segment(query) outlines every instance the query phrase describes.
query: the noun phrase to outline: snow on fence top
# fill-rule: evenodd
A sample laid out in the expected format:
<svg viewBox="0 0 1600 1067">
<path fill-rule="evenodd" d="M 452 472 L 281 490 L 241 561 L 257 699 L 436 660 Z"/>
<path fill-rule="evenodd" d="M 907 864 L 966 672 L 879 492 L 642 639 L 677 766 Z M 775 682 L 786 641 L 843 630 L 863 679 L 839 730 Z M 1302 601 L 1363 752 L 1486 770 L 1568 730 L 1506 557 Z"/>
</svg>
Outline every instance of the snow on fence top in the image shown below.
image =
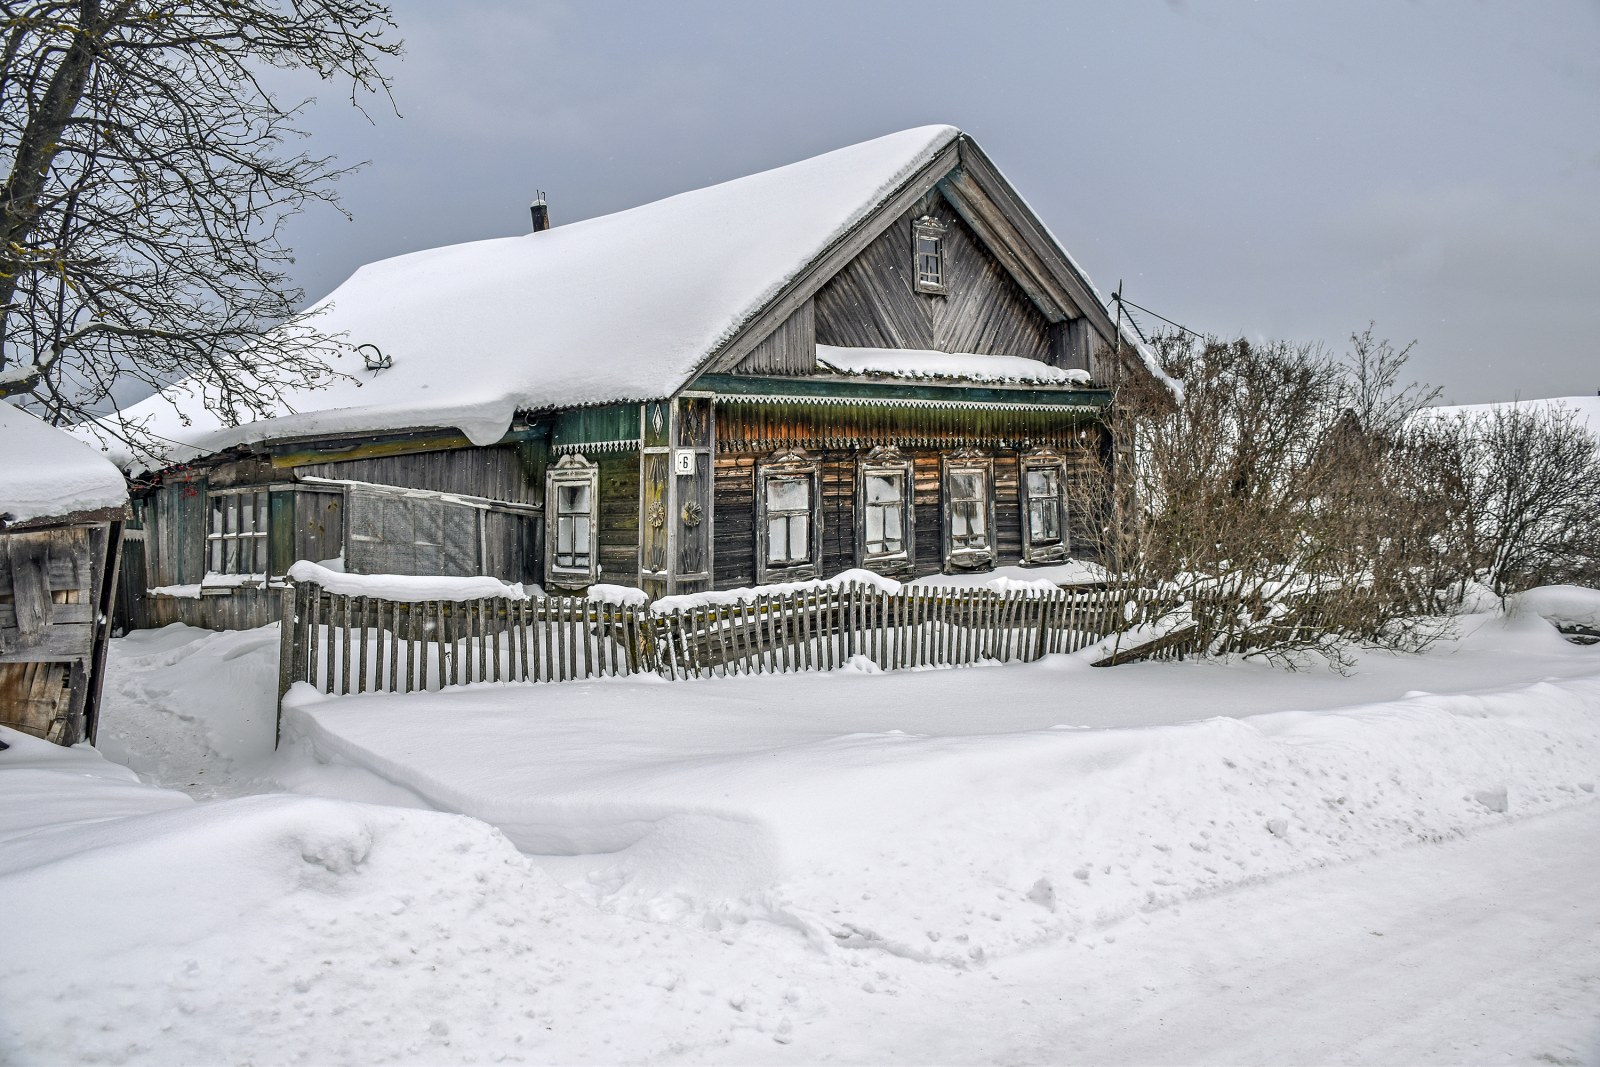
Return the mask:
<svg viewBox="0 0 1600 1067">
<path fill-rule="evenodd" d="M 393 366 L 370 373 L 351 355 L 331 364 L 355 377 L 318 390 L 294 390 L 284 397 L 275 418 L 226 429 L 202 405 L 193 385 L 181 383 L 125 412 L 153 433 L 192 446 L 188 454 L 289 435 L 373 431 L 416 426 L 455 426 L 476 444 L 491 444 L 505 432 L 515 412 L 664 397 L 682 385 L 707 356 L 799 272 L 961 133 L 953 126 L 928 126 L 889 135 L 792 164 L 621 212 L 536 232 L 421 251 L 364 266 L 316 306 L 311 325 L 352 345 L 375 344 Z M 186 428 L 175 404 L 194 421 Z"/>
<path fill-rule="evenodd" d="M 843 373 L 911 379 L 936 379 L 991 383 L 1042 384 L 1056 385 L 1071 384 L 1088 385 L 1091 379 L 1088 372 L 1080 369 L 1063 369 L 1032 359 L 1017 356 L 952 353 L 914 349 L 851 348 L 817 345 L 817 359 L 822 366 Z"/>
<path fill-rule="evenodd" d="M 127 503 L 127 485 L 121 473 L 107 458 L 88 445 L 11 404 L 0 402 L 0 525 L 122 507 Z"/>
</svg>

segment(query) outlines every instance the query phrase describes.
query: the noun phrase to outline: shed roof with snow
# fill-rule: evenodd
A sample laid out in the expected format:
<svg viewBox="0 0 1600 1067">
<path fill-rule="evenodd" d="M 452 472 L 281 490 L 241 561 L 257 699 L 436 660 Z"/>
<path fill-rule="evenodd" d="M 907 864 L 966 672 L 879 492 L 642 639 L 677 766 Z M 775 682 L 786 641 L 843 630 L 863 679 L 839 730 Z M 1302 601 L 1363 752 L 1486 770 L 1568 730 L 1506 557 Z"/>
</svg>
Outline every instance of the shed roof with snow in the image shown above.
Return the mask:
<svg viewBox="0 0 1600 1067">
<path fill-rule="evenodd" d="M 96 517 L 107 511 L 120 511 L 128 501 L 127 485 L 119 469 L 97 450 L 11 404 L 0 402 L 0 530 L 25 524 L 35 525 L 57 520 L 69 521 L 79 516 Z"/>
</svg>

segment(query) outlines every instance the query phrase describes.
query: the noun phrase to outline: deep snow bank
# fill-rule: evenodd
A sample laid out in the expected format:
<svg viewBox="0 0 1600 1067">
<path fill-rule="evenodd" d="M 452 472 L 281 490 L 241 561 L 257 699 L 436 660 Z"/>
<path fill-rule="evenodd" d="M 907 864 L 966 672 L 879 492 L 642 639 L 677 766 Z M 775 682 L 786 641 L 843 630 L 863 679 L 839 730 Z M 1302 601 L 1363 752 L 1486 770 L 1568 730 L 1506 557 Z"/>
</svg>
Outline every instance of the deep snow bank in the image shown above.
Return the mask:
<svg viewBox="0 0 1600 1067">
<path fill-rule="evenodd" d="M 139 783 L 88 749 L 64 750 L 0 727 L 11 749 L 0 753 L 0 910 L 7 918 L 0 968 L 0 1062 L 11 1064 L 104 1063 L 436 1063 L 483 1059 L 544 1062 L 642 1060 L 686 1043 L 699 1047 L 789 1039 L 791 1021 L 810 1014 L 785 978 L 753 951 L 733 959 L 724 940 L 701 931 L 619 923 L 573 897 L 522 856 L 491 826 L 460 816 L 280 795 L 205 802 Z"/>
<path fill-rule="evenodd" d="M 453 693 L 326 699 L 299 692 L 284 721 L 288 743 L 304 758 L 365 768 L 440 807 L 493 822 L 572 888 L 608 911 L 713 924 L 759 918 L 798 927 L 817 943 L 870 948 L 963 966 L 1048 940 L 1087 936 L 1108 921 L 1234 885 L 1429 840 L 1591 798 L 1600 772 L 1600 677 L 1577 678 L 1468 693 L 1424 694 L 1343 708 L 1110 729 L 1071 726 L 1066 696 L 1103 673 L 1060 659 L 1029 667 L 893 676 L 795 676 L 670 685 L 622 681 L 584 686 L 481 686 Z M 987 708 L 929 712 L 927 682 L 953 702 L 973 683 L 1058 725 L 982 733 Z M 1182 664 L 1131 675 L 1182 709 L 1198 678 L 1219 675 Z"/>
</svg>

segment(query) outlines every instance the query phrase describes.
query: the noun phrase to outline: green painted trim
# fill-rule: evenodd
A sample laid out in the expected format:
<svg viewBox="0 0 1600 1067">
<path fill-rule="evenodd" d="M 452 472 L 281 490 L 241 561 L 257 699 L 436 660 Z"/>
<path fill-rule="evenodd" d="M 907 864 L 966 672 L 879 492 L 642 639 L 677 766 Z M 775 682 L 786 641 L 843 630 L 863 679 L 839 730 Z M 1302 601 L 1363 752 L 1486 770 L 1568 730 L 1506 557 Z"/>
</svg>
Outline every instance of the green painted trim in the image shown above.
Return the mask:
<svg viewBox="0 0 1600 1067">
<path fill-rule="evenodd" d="M 838 401 L 886 401 L 934 406 L 971 404 L 1063 408 L 1102 408 L 1109 405 L 1110 391 L 1089 389 L 1063 390 L 932 385 L 901 382 L 866 382 L 796 377 L 763 377 L 708 374 L 697 378 L 688 388 L 716 393 L 720 397 L 779 397 L 824 403 Z"/>
</svg>

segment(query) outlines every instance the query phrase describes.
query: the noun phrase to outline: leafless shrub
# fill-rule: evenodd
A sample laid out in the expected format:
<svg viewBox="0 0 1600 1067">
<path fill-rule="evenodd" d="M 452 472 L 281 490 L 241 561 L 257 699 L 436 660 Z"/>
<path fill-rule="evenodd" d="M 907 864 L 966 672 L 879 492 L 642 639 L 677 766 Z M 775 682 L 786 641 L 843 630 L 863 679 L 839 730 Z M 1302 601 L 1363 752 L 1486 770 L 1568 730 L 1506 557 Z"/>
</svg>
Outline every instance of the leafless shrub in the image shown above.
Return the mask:
<svg viewBox="0 0 1600 1067">
<path fill-rule="evenodd" d="M 1448 520 L 1450 501 L 1409 457 L 1405 429 L 1415 408 L 1434 394 L 1399 381 L 1408 351 L 1373 339 L 1370 330 L 1353 338 L 1350 357 L 1337 359 L 1320 346 L 1160 337 L 1156 345 L 1164 368 L 1183 385 L 1177 400 L 1130 385 L 1117 397 L 1113 422 L 1123 496 L 1080 495 L 1075 506 L 1098 511 L 1101 548 L 1122 582 L 1163 591 L 1156 618 L 1143 620 L 1160 628 L 1185 627 L 1193 648 L 1210 655 L 1255 654 L 1292 666 L 1318 653 L 1337 666 L 1347 664 L 1351 641 L 1407 650 L 1420 650 L 1446 630 L 1445 622 L 1428 617 L 1435 607 L 1437 529 Z"/>
</svg>

